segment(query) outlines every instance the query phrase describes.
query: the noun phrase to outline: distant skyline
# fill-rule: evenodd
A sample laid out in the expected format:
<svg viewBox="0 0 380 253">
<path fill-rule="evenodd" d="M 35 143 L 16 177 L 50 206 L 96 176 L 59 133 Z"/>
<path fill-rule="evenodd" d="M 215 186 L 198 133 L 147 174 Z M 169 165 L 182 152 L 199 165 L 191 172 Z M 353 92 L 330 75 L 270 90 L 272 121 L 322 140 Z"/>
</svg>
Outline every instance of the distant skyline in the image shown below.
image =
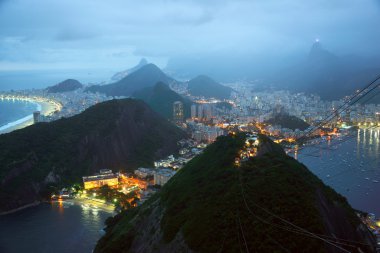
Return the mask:
<svg viewBox="0 0 380 253">
<path fill-rule="evenodd" d="M 98 69 L 119 71 L 133 66 L 143 57 L 163 68 L 170 58 L 181 56 L 214 55 L 222 54 L 227 55 L 257 55 L 268 54 L 274 57 L 306 53 L 314 41 L 319 40 L 331 51 L 338 54 L 356 54 L 368 57 L 379 52 L 380 46 L 380 0 L 318 0 L 314 1 L 292 0 L 277 1 L 271 0 L 250 1 L 246 0 L 212 0 L 206 1 L 184 0 L 156 0 L 138 1 L 120 0 L 102 1 L 68 0 L 64 1 L 40 0 L 0 0 L 0 71 L 86 69 Z"/>
</svg>

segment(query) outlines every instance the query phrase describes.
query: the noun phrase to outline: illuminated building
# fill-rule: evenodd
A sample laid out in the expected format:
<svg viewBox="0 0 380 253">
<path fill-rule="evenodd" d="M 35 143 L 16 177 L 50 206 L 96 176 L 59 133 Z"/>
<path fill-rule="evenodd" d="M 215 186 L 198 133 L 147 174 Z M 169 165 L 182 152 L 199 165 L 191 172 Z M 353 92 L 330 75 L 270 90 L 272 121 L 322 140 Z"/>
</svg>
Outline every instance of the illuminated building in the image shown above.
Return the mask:
<svg viewBox="0 0 380 253">
<path fill-rule="evenodd" d="M 110 170 L 101 170 L 99 174 L 92 176 L 83 177 L 84 189 L 86 190 L 95 188 L 99 188 L 105 185 L 107 185 L 110 187 L 117 187 L 118 185 L 118 176 L 115 174 Z"/>
<path fill-rule="evenodd" d="M 183 103 L 179 101 L 177 101 L 173 103 L 173 121 L 178 124 L 183 123 L 184 119 L 184 116 Z"/>
<path fill-rule="evenodd" d="M 156 185 L 160 185 L 162 186 L 168 182 L 171 177 L 175 174 L 175 171 L 168 169 L 163 169 L 155 171 L 154 176 L 154 184 Z"/>
</svg>

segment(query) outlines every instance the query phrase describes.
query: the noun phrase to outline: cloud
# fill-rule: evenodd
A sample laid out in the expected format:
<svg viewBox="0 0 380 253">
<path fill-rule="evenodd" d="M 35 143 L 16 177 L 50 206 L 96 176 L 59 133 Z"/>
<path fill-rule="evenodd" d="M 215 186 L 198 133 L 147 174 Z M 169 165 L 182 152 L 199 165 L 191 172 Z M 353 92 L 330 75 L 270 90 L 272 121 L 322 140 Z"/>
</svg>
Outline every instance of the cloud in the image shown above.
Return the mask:
<svg viewBox="0 0 380 253">
<path fill-rule="evenodd" d="M 121 69 L 128 64 L 133 65 L 139 57 L 151 57 L 164 65 L 166 60 L 181 55 L 248 55 L 253 57 L 260 55 L 283 55 L 306 52 L 316 37 L 320 38 L 326 47 L 339 54 L 354 53 L 368 55 L 379 51 L 380 37 L 377 26 L 380 22 L 379 0 L 317 0 L 313 1 L 295 0 L 210 0 L 206 1 L 188 0 L 146 0 L 142 1 L 122 0 L 105 1 L 101 0 L 67 0 L 63 1 L 45 0 L 0 0 L 0 58 L 13 63 L 14 68 L 34 63 L 38 66 L 53 64 L 77 67 L 88 66 L 102 68 L 107 61 L 107 67 Z"/>
</svg>

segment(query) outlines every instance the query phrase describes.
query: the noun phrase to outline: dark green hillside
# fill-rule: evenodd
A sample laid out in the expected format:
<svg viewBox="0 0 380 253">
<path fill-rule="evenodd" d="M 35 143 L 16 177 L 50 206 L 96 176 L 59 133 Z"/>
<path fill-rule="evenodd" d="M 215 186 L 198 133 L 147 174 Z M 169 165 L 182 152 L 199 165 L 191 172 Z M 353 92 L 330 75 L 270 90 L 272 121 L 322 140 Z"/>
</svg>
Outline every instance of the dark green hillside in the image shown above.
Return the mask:
<svg viewBox="0 0 380 253">
<path fill-rule="evenodd" d="M 156 65 L 152 64 L 146 64 L 134 72 L 131 73 L 119 81 L 111 84 L 99 86 L 100 85 L 95 85 L 88 88 L 87 91 L 92 92 L 98 92 L 103 93 L 109 96 L 130 96 L 136 91 L 148 87 L 152 87 L 158 82 L 163 82 L 169 84 L 176 81 L 170 77 L 164 74 Z"/>
<path fill-rule="evenodd" d="M 173 103 L 176 101 L 181 101 L 184 105 L 184 110 L 185 118 L 190 117 L 190 111 L 191 101 L 181 96 L 169 88 L 165 83 L 159 82 L 153 87 L 148 87 L 141 90 L 137 91 L 133 94 L 133 97 L 141 99 L 148 104 L 151 108 L 165 117 L 169 119 L 173 119 Z"/>
<path fill-rule="evenodd" d="M 272 125 L 279 125 L 283 128 L 286 128 L 294 130 L 297 129 L 302 130 L 302 131 L 308 128 L 310 125 L 306 122 L 299 118 L 298 117 L 283 113 L 279 114 L 277 114 L 272 118 L 266 121 L 266 123 L 268 123 Z"/>
<path fill-rule="evenodd" d="M 48 93 L 56 93 L 73 91 L 79 89 L 83 87 L 83 85 L 78 81 L 74 79 L 68 79 L 64 81 L 53 86 L 51 86 L 46 89 Z"/>
<path fill-rule="evenodd" d="M 177 141 L 185 137 L 184 132 L 150 109 L 144 102 L 131 99 L 123 100 L 113 100 L 98 104 L 75 116 L 58 120 L 50 123 L 41 123 L 7 134 L 0 135 L 0 212 L 30 203 L 37 199 L 39 191 L 43 190 L 47 182 L 58 184 L 81 182 L 82 176 L 91 174 L 103 168 L 108 168 L 116 170 L 123 169 L 132 169 L 138 166 L 151 166 L 154 160 L 156 160 L 177 151 Z"/>
<path fill-rule="evenodd" d="M 229 87 L 224 86 L 220 84 L 208 77 L 203 75 L 201 75 L 189 81 L 188 86 L 189 93 L 194 96 L 202 96 L 208 98 L 228 99 L 230 97 L 231 93 L 233 90 Z"/>
<path fill-rule="evenodd" d="M 219 252 L 339 252 L 342 251 L 282 221 L 279 217 L 310 231 L 330 237 L 335 236 L 339 238 L 373 245 L 373 238 L 359 220 L 345 199 L 330 188 L 326 186 L 304 166 L 292 158 L 285 155 L 281 149 L 265 147 L 273 153 L 262 154 L 244 163 L 239 167 L 234 167 L 234 160 L 244 143 L 244 135 L 221 137 L 213 144 L 208 147 L 203 154 L 193 159 L 164 186 L 161 192 L 137 209 L 120 215 L 109 221 L 106 235 L 98 243 L 95 252 L 139 252 L 143 248 L 143 252 Z M 346 246 L 352 252 L 358 252 L 355 248 L 359 245 L 364 252 L 373 252 L 373 246 L 358 244 L 353 248 Z M 260 137 L 263 146 L 276 145 L 265 137 Z"/>
</svg>

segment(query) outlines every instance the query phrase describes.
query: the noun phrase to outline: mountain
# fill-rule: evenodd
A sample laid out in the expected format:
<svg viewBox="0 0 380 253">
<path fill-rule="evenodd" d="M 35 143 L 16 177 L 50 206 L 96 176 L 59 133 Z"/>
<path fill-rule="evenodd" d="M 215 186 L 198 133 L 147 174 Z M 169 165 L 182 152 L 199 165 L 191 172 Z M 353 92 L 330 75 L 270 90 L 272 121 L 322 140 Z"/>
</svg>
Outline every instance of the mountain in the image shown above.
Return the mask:
<svg viewBox="0 0 380 253">
<path fill-rule="evenodd" d="M 64 81 L 53 86 L 51 86 L 47 88 L 46 89 L 48 93 L 56 93 L 73 91 L 79 89 L 83 87 L 83 85 L 78 81 L 74 79 L 68 79 Z"/>
<path fill-rule="evenodd" d="M 310 126 L 308 123 L 301 119 L 295 116 L 287 114 L 288 113 L 279 113 L 281 114 L 276 114 L 271 118 L 266 121 L 266 123 L 268 123 L 272 125 L 279 125 L 283 128 L 286 128 L 294 130 L 298 129 L 302 131 L 306 129 Z"/>
<path fill-rule="evenodd" d="M 183 97 L 169 88 L 169 86 L 159 81 L 155 86 L 142 89 L 138 91 L 134 92 L 133 97 L 141 99 L 145 102 L 154 110 L 159 113 L 163 116 L 169 119 L 173 119 L 173 103 L 176 101 L 181 101 L 184 105 L 184 112 L 185 118 L 190 116 L 190 108 L 192 103 L 190 100 Z"/>
<path fill-rule="evenodd" d="M 200 75 L 195 78 L 191 79 L 188 83 L 188 90 L 191 95 L 196 96 L 202 96 L 208 98 L 228 99 L 230 97 L 232 90 L 231 88 L 224 86 L 220 84 L 208 77 L 203 75 Z"/>
<path fill-rule="evenodd" d="M 147 60 L 144 58 L 142 58 L 139 63 L 135 66 L 127 70 L 119 72 L 113 75 L 111 78 L 112 81 L 119 81 L 124 78 L 128 75 L 136 71 L 142 67 L 148 64 Z"/>
<path fill-rule="evenodd" d="M 143 88 L 150 87 L 154 86 L 157 82 L 163 82 L 169 84 L 177 81 L 164 74 L 156 65 L 152 64 L 147 64 L 134 72 L 126 76 L 126 77 L 119 81 L 111 84 L 99 86 L 100 85 L 95 85 L 88 88 L 87 91 L 92 92 L 97 92 L 104 93 L 109 96 L 131 96 L 134 92 Z"/>
<path fill-rule="evenodd" d="M 139 166 L 152 166 L 154 160 L 160 159 L 177 151 L 177 141 L 186 137 L 184 132 L 152 110 L 143 101 L 130 99 L 106 101 L 91 107 L 79 115 L 47 123 L 41 123 L 6 134 L 0 135 L 0 213 L 12 209 L 31 203 L 40 198 L 40 193 L 46 190 L 50 183 L 56 185 L 80 183 L 83 175 L 90 175 L 102 168 L 118 170 L 122 169 L 131 170 Z"/>
<path fill-rule="evenodd" d="M 237 166 L 233 163 L 245 144 L 245 134 L 219 137 L 216 142 L 207 147 L 203 153 L 192 160 L 172 177 L 162 189 L 139 207 L 121 213 L 107 220 L 106 234 L 99 240 L 94 253 L 123 252 L 248 252 L 329 252 L 333 253 L 344 252 L 339 247 L 346 248 L 346 252 L 375 252 L 375 238 L 361 222 L 347 202 L 345 198 L 326 185 L 314 175 L 302 164 L 285 154 L 282 148 L 265 136 L 259 136 L 258 155 Z"/>
<path fill-rule="evenodd" d="M 279 87 L 292 90 L 296 92 L 306 92 L 320 95 L 322 99 L 332 100 L 336 99 L 340 99 L 345 96 L 354 94 L 355 90 L 360 89 L 380 74 L 380 60 L 363 58 L 351 55 L 343 56 L 337 56 L 325 49 L 320 42 L 315 42 L 311 48 L 308 57 L 304 60 L 292 66 L 279 71 L 272 79 Z M 380 101 L 379 95 L 377 100 Z"/>
</svg>

